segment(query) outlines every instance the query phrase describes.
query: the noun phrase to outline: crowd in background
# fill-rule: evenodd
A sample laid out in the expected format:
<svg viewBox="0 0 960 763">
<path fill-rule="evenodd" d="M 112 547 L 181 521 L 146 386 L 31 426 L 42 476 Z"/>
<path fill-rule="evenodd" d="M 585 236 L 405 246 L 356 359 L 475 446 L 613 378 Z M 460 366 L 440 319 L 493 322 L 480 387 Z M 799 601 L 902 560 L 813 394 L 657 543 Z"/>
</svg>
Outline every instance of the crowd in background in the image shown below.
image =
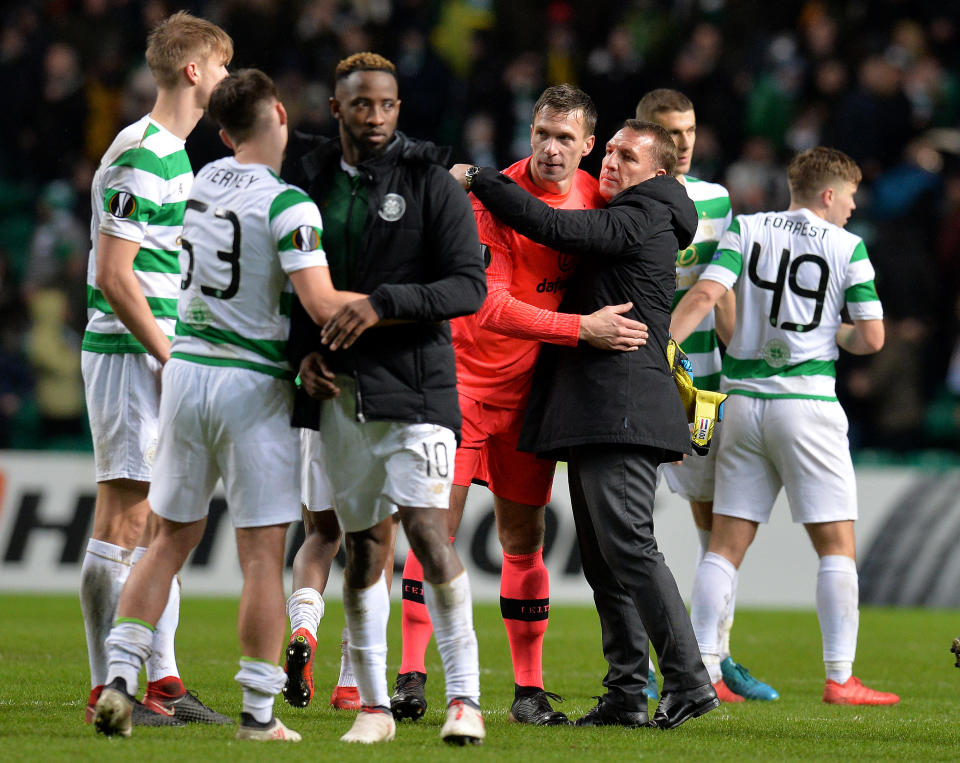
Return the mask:
<svg viewBox="0 0 960 763">
<path fill-rule="evenodd" d="M 26 0 L 0 10 L 0 273 L 0 447 L 90 447 L 80 374 L 80 340 L 86 320 L 86 270 L 89 245 L 90 183 L 100 157 L 118 131 L 150 110 L 155 91 L 142 54 L 148 28 L 181 7 L 220 24 L 235 40 L 233 68 L 255 65 L 276 78 L 295 129 L 332 135 L 336 130 L 327 106 L 336 61 L 360 49 L 381 52 L 397 64 L 401 99 L 400 129 L 413 136 L 455 146 L 455 160 L 502 168 L 528 154 L 532 105 L 545 86 L 568 81 L 588 91 L 599 107 L 598 146 L 581 166 L 597 174 L 604 142 L 633 111 L 641 94 L 655 87 L 679 88 L 695 103 L 698 127 L 692 174 L 727 185 L 735 214 L 787 207 L 786 165 L 793 153 L 822 143 L 841 149 L 857 160 L 865 173 L 849 228 L 866 241 L 886 315 L 887 345 L 877 356 L 840 358 L 837 389 L 849 415 L 853 449 L 909 455 L 934 448 L 941 458 L 960 460 L 960 118 L 960 18 L 934 0 L 850 0 L 766 3 L 752 0 L 298 0 Z M 206 118 L 186 143 L 194 168 L 227 153 Z"/>
</svg>

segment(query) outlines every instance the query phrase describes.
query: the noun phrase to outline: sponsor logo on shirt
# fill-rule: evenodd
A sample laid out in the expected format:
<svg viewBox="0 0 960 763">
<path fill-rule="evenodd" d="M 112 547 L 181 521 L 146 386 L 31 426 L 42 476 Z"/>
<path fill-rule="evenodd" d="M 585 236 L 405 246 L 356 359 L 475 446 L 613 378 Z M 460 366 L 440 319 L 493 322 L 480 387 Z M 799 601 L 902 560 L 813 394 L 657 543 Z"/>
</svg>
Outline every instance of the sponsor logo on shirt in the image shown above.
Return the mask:
<svg viewBox="0 0 960 763">
<path fill-rule="evenodd" d="M 568 278 L 558 277 L 556 279 L 549 281 L 545 278 L 537 285 L 536 291 L 539 293 L 553 293 L 565 289 L 568 282 Z"/>
<path fill-rule="evenodd" d="M 560 252 L 558 255 L 558 269 L 562 272 L 567 272 L 573 269 L 577 263 L 577 258 L 572 255 Z"/>
<path fill-rule="evenodd" d="M 691 245 L 691 246 L 678 252 L 676 263 L 677 267 L 686 267 L 695 264 L 698 260 L 696 245 Z"/>
</svg>

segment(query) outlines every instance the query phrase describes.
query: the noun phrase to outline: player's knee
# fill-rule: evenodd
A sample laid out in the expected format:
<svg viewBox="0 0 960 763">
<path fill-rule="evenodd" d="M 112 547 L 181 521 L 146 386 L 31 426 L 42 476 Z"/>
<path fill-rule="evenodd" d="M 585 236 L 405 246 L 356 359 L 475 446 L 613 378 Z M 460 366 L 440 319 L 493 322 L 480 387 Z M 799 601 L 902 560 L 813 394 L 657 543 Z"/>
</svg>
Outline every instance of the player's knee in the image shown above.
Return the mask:
<svg viewBox="0 0 960 763">
<path fill-rule="evenodd" d="M 338 548 L 341 537 L 341 531 L 335 513 L 332 509 L 327 511 L 311 512 L 305 512 L 305 542 L 320 546 L 327 545 L 334 545 Z"/>
<path fill-rule="evenodd" d="M 544 530 L 542 526 L 504 529 L 498 529 L 498 537 L 502 548 L 505 553 L 512 555 L 523 555 L 535 553 L 542 548 L 544 539 Z"/>
<path fill-rule="evenodd" d="M 496 515 L 498 538 L 503 549 L 508 554 L 515 555 L 535 553 L 543 546 L 545 531 L 545 511 L 543 507 L 530 507 L 517 504 L 502 504 L 497 507 Z"/>
</svg>

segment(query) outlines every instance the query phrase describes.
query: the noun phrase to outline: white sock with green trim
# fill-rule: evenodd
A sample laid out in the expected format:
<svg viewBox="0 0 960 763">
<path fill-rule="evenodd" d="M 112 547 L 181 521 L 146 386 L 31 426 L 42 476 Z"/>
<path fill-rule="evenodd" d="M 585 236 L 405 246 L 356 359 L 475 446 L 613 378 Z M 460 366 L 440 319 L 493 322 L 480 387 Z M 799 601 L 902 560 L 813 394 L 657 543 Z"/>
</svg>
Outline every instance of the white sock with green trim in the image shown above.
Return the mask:
<svg viewBox="0 0 960 763">
<path fill-rule="evenodd" d="M 151 653 L 154 634 L 154 628 L 145 622 L 131 618 L 123 618 L 117 620 L 106 640 L 109 657 L 109 663 L 106 684 L 117 678 L 122 678 L 126 684 L 126 692 L 135 696 L 138 691 L 138 678 L 144 663 Z"/>
<path fill-rule="evenodd" d="M 282 690 L 286 680 L 286 675 L 282 668 L 268 661 L 247 657 L 240 657 L 240 669 L 234 678 L 242 686 L 243 700 L 243 712 L 248 713 L 259 723 L 267 723 L 272 719 L 275 696 Z"/>
<path fill-rule="evenodd" d="M 175 636 L 179 621 L 181 590 L 178 576 L 173 577 L 167 603 L 155 627 L 152 653 L 146 662 L 147 682 L 159 681 L 169 677 L 180 677 L 176 660 L 175 643 Z M 131 563 L 136 564 L 146 552 L 148 548 L 139 546 L 132 552 Z"/>
<path fill-rule="evenodd" d="M 104 541 L 91 538 L 88 542 L 81 569 L 79 598 L 85 627 L 91 680 L 91 688 L 105 684 L 108 670 L 108 655 L 105 642 L 113 626 L 120 594 L 131 569 L 130 550 Z"/>
</svg>

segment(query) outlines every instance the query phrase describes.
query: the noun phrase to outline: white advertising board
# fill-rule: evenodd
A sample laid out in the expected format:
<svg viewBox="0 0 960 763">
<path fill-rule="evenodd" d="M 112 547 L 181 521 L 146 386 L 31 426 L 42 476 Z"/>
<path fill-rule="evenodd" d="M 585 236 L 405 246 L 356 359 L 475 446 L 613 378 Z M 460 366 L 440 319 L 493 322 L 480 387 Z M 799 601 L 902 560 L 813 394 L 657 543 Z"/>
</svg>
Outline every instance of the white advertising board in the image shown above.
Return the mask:
<svg viewBox="0 0 960 763">
<path fill-rule="evenodd" d="M 960 597 L 949 583 L 960 579 L 960 554 L 951 553 L 960 525 L 960 473 L 875 468 L 858 470 L 860 517 L 857 526 L 862 600 L 874 603 L 960 607 Z M 92 455 L 0 450 L 0 591 L 77 591 L 81 563 L 92 520 L 95 496 Z M 762 526 L 741 570 L 737 606 L 813 608 L 818 561 L 802 528 L 791 523 L 785 498 L 781 495 L 769 525 Z M 241 586 L 232 530 L 221 493 L 215 497 L 205 538 L 182 571 L 184 595 L 237 595 Z M 455 545 L 469 571 L 476 600 L 499 601 L 499 568 L 501 555 L 494 525 L 492 495 L 483 487 L 473 487 Z M 592 600 L 580 568 L 563 464 L 558 470 L 549 511 L 545 560 L 551 573 L 551 603 Z M 697 540 L 688 506 L 661 485 L 656 498 L 655 519 L 657 540 L 685 598 L 691 590 Z M 400 570 L 407 546 L 401 532 L 398 542 L 394 597 L 399 597 Z M 337 559 L 326 594 L 339 599 L 341 568 Z M 296 528 L 291 528 L 289 550 L 295 550 Z"/>
</svg>

